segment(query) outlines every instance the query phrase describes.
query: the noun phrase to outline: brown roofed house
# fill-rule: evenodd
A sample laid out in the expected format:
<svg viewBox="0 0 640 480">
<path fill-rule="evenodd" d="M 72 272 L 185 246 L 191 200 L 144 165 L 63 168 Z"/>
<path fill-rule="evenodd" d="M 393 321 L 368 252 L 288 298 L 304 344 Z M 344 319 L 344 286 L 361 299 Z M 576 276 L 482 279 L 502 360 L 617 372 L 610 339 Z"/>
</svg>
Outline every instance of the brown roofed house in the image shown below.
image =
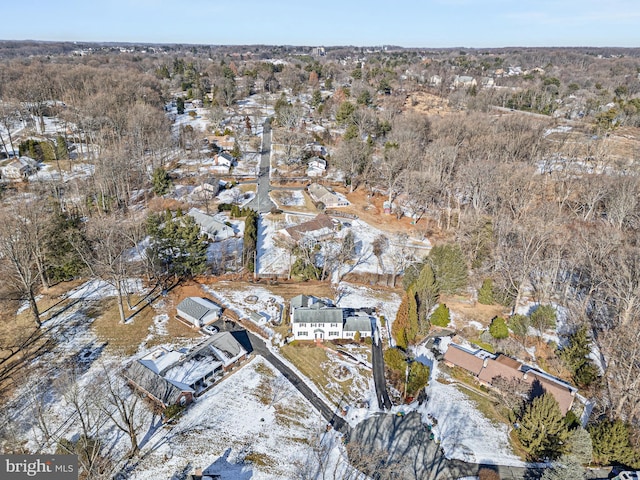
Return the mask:
<svg viewBox="0 0 640 480">
<path fill-rule="evenodd" d="M 519 380 L 523 379 L 523 372 L 520 371 L 522 364 L 516 360 L 501 354 L 495 359 L 487 358 L 484 363 L 484 368 L 478 373 L 478 379 L 492 385 L 494 378 L 501 377 L 510 380 L 514 379 Z"/>
<path fill-rule="evenodd" d="M 464 349 L 454 344 L 450 344 L 444 356 L 444 361 L 454 366 L 458 366 L 465 369 L 478 376 L 483 367 L 483 359 Z"/>
</svg>

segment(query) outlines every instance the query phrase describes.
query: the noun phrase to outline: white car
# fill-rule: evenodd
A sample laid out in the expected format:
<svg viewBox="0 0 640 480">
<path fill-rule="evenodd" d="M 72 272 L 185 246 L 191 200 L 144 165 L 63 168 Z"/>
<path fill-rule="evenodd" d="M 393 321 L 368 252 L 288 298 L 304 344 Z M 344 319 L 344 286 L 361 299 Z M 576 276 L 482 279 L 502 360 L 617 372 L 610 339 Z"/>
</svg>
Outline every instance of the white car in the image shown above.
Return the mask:
<svg viewBox="0 0 640 480">
<path fill-rule="evenodd" d="M 207 325 L 203 327 L 203 329 L 204 331 L 209 334 L 212 335 L 219 332 L 219 330 L 216 326 L 212 325 Z"/>
</svg>

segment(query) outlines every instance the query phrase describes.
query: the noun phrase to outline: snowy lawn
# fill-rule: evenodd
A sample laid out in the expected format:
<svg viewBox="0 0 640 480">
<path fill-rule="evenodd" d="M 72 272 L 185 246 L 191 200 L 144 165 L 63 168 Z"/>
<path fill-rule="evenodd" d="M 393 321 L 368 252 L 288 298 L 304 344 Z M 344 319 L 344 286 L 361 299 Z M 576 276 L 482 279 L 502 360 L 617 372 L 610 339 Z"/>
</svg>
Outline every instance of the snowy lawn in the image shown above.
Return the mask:
<svg viewBox="0 0 640 480">
<path fill-rule="evenodd" d="M 197 400 L 184 414 L 173 428 L 158 430 L 145 449 L 143 458 L 130 478 L 142 480 L 164 478 L 174 478 L 182 472 L 191 473 L 193 468 L 201 467 L 207 473 L 225 478 L 258 480 L 267 479 L 295 478 L 297 472 L 305 466 L 311 454 L 308 443 L 317 440 L 313 437 L 326 423 L 297 390 L 268 364 L 260 358 L 255 358 Z"/>
</svg>

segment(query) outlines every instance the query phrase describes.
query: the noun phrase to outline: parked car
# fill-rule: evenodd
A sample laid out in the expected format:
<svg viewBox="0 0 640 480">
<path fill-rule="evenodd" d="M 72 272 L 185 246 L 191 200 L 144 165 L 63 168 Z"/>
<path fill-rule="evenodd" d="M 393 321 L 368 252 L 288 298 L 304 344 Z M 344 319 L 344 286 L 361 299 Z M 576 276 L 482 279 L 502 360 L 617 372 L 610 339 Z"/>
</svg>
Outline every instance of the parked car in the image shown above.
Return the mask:
<svg viewBox="0 0 640 480">
<path fill-rule="evenodd" d="M 203 327 L 203 329 L 204 331 L 209 334 L 212 335 L 219 332 L 219 328 L 213 325 L 207 325 Z"/>
</svg>

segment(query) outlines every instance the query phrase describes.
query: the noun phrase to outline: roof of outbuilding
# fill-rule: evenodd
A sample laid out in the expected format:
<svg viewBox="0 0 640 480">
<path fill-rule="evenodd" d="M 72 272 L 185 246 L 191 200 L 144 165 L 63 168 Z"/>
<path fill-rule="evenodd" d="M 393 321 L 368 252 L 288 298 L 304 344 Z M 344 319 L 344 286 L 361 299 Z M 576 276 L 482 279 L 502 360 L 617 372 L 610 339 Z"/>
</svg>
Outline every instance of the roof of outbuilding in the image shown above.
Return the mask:
<svg viewBox="0 0 640 480">
<path fill-rule="evenodd" d="M 366 315 L 356 315 L 347 317 L 343 327 L 343 331 L 355 332 L 356 331 L 363 332 L 372 330 L 372 326 L 370 317 Z"/>
<path fill-rule="evenodd" d="M 209 312 L 216 312 L 219 314 L 222 310 L 219 306 L 207 299 L 199 297 L 187 297 L 177 306 L 177 310 L 191 317 L 199 320 L 206 316 Z"/>
</svg>

